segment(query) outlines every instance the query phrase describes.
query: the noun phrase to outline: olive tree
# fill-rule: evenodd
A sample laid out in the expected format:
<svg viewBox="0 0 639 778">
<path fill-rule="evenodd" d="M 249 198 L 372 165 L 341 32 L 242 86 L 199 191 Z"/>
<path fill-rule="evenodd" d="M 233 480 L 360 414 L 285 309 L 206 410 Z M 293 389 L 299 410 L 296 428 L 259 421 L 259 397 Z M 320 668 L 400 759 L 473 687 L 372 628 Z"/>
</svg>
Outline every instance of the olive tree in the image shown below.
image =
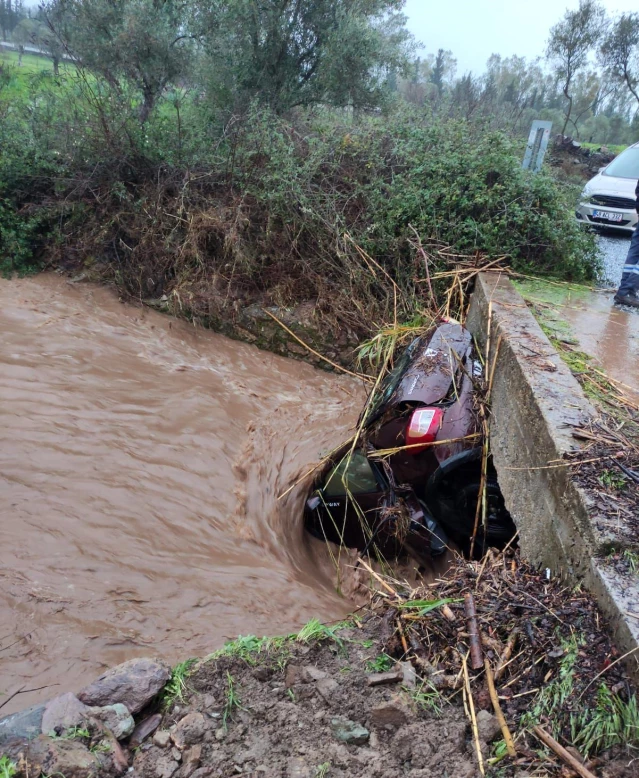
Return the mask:
<svg viewBox="0 0 639 778">
<path fill-rule="evenodd" d="M 113 87 L 121 92 L 127 90 L 139 96 L 141 122 L 146 122 L 167 85 L 186 75 L 191 56 L 190 37 L 185 30 L 184 21 L 187 4 L 186 0 L 51 0 L 42 6 L 41 12 L 51 33 L 80 65 L 100 75 Z"/>
<path fill-rule="evenodd" d="M 400 13 L 405 0 L 214 0 L 193 3 L 191 23 L 205 52 L 209 91 L 219 104 L 232 106 L 257 99 L 281 113 L 296 107 L 321 103 L 358 108 L 378 106 L 382 100 L 389 75 L 404 71 L 407 65 L 411 38 L 405 27 L 405 17 Z"/>
<path fill-rule="evenodd" d="M 601 49 L 601 55 L 602 63 L 610 76 L 617 84 L 624 84 L 639 103 L 639 13 L 627 13 L 621 15 L 615 20 L 605 37 Z"/>
<path fill-rule="evenodd" d="M 604 34 L 607 22 L 604 8 L 595 0 L 580 0 L 578 10 L 566 10 L 563 18 L 551 29 L 546 52 L 555 69 L 566 103 L 562 131 L 564 135 L 571 117 L 573 105 L 572 87 L 576 74 L 587 66 L 591 53 Z"/>
</svg>

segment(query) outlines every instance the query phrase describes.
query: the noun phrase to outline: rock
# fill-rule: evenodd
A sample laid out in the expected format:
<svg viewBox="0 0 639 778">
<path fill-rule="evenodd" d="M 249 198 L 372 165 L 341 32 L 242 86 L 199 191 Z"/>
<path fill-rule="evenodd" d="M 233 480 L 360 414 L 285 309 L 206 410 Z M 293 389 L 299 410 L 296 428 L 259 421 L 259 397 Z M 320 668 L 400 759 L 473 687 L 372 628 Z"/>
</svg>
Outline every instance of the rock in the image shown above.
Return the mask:
<svg viewBox="0 0 639 778">
<path fill-rule="evenodd" d="M 286 688 L 290 688 L 296 684 L 305 682 L 303 668 L 296 665 L 289 664 L 286 669 L 285 680 L 285 684 Z"/>
<path fill-rule="evenodd" d="M 139 658 L 130 660 L 107 671 L 92 683 L 79 692 L 77 696 L 81 702 L 91 706 L 106 706 L 121 702 L 127 707 L 130 713 L 136 713 L 143 709 L 159 692 L 170 678 L 170 668 L 164 663 L 148 658 Z"/>
<path fill-rule="evenodd" d="M 45 705 L 35 705 L 21 712 L 15 713 L 0 719 L 0 746 L 15 741 L 22 741 L 31 740 L 41 734 L 43 716 L 45 709 Z"/>
<path fill-rule="evenodd" d="M 311 665 L 303 668 L 306 678 L 316 682 L 327 678 L 328 674 L 325 672 L 314 666 Z"/>
<path fill-rule="evenodd" d="M 327 702 L 332 699 L 336 690 L 338 689 L 339 685 L 333 678 L 324 678 L 317 682 L 316 688 L 321 697 Z"/>
<path fill-rule="evenodd" d="M 135 728 L 135 722 L 128 709 L 124 704 L 120 703 L 101 707 L 90 707 L 86 708 L 92 718 L 96 719 L 102 723 L 113 735 L 117 740 L 121 740 L 131 735 Z"/>
<path fill-rule="evenodd" d="M 389 684 L 394 684 L 403 680 L 403 672 L 401 671 L 395 671 L 371 674 L 367 678 L 367 684 L 372 687 Z"/>
<path fill-rule="evenodd" d="M 143 719 L 135 728 L 131 736 L 129 743 L 129 748 L 137 748 L 156 731 L 162 719 L 162 715 L 158 713 Z"/>
<path fill-rule="evenodd" d="M 176 724 L 171 734 L 171 738 L 176 746 L 182 751 L 185 746 L 194 744 L 201 740 L 206 730 L 206 721 L 203 715 L 198 712 L 193 712 L 188 714 Z"/>
<path fill-rule="evenodd" d="M 499 723 L 495 716 L 484 710 L 478 711 L 476 716 L 478 733 L 481 741 L 488 743 L 495 739 L 495 738 L 501 731 Z"/>
<path fill-rule="evenodd" d="M 305 759 L 298 757 L 293 757 L 288 760 L 287 767 L 287 773 L 288 778 L 312 778 L 314 774 Z"/>
<path fill-rule="evenodd" d="M 331 719 L 331 726 L 334 736 L 342 742 L 352 745 L 362 745 L 368 742 L 370 735 L 369 731 L 361 725 L 356 722 L 339 717 Z"/>
<path fill-rule="evenodd" d="M 133 774 L 147 778 L 171 778 L 177 771 L 180 767 L 179 763 L 175 761 L 169 753 L 152 746 L 147 750 L 142 749 L 137 754 L 133 763 Z"/>
<path fill-rule="evenodd" d="M 271 676 L 271 671 L 266 667 L 258 667 L 253 670 L 253 676 L 257 681 L 265 682 L 269 680 Z"/>
<path fill-rule="evenodd" d="M 190 778 L 200 765 L 202 754 L 202 744 L 191 746 L 184 754 L 182 767 L 179 774 L 181 778 Z"/>
<path fill-rule="evenodd" d="M 408 712 L 402 703 L 398 700 L 390 700 L 392 701 L 382 703 L 373 708 L 371 712 L 371 719 L 373 724 L 377 727 L 392 730 L 396 730 L 408 721 Z"/>
<path fill-rule="evenodd" d="M 414 667 L 411 662 L 401 662 L 400 665 L 402 672 L 402 685 L 408 689 L 414 689 L 417 685 L 417 675 Z"/>
<path fill-rule="evenodd" d="M 172 757 L 175 761 L 180 762 L 182 761 L 182 755 L 181 751 L 177 747 L 173 747 L 170 752 Z"/>
<path fill-rule="evenodd" d="M 53 733 L 58 735 L 71 728 L 80 726 L 86 721 L 88 708 L 72 693 L 65 693 L 53 699 L 46 704 L 43 714 L 41 726 L 42 734 L 46 734 Z"/>
<path fill-rule="evenodd" d="M 113 767 L 113 771 L 117 774 L 121 774 L 128 769 L 128 761 L 119 743 L 111 733 L 107 733 L 107 734 L 103 741 L 109 748 L 109 753 Z"/>
<path fill-rule="evenodd" d="M 161 748 L 165 748 L 169 745 L 171 737 L 170 733 L 165 730 L 160 730 L 155 733 L 153 737 L 153 743 L 157 746 Z"/>
<path fill-rule="evenodd" d="M 63 778 L 89 778 L 99 772 L 100 764 L 97 756 L 93 754 L 80 742 L 68 739 L 53 740 L 45 735 L 41 735 L 29 744 L 26 756 L 29 763 L 31 775 L 65 776 Z"/>
</svg>

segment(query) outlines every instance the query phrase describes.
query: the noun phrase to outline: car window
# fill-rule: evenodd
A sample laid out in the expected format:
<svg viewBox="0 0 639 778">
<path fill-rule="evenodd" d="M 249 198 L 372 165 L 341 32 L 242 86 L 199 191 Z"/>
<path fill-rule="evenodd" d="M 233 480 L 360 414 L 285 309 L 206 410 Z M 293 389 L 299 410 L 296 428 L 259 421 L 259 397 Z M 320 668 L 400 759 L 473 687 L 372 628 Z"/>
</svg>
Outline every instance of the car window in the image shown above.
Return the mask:
<svg viewBox="0 0 639 778">
<path fill-rule="evenodd" d="M 623 152 L 610 163 L 604 171 L 604 175 L 637 180 L 639 177 L 639 148 L 629 148 Z"/>
<path fill-rule="evenodd" d="M 325 495 L 331 497 L 344 496 L 348 491 L 353 494 L 360 494 L 376 492 L 379 488 L 370 463 L 362 451 L 357 450 L 351 454 L 347 454 L 333 470 L 329 476 L 324 488 Z"/>
<path fill-rule="evenodd" d="M 406 349 L 395 365 L 395 366 L 382 383 L 376 395 L 369 404 L 363 424 L 365 426 L 373 420 L 389 401 L 397 388 L 413 357 L 415 350 L 422 339 L 417 337 Z"/>
</svg>

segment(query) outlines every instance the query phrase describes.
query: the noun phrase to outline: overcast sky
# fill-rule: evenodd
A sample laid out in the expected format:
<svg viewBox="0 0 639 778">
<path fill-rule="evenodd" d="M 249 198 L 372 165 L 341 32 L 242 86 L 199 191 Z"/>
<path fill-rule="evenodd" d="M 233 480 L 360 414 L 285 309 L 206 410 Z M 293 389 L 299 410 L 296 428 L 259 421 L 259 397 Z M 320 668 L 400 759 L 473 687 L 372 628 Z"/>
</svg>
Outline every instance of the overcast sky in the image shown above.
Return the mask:
<svg viewBox="0 0 639 778">
<path fill-rule="evenodd" d="M 422 44 L 426 53 L 434 53 L 440 48 L 451 50 L 458 61 L 458 76 L 469 70 L 483 72 L 487 60 L 493 52 L 506 56 L 516 55 L 534 58 L 543 54 L 549 30 L 562 16 L 566 7 L 578 8 L 578 0 L 407 0 L 404 12 L 407 16 L 409 29 Z M 616 12 L 639 10 L 639 0 L 602 0 L 610 15 Z"/>
</svg>

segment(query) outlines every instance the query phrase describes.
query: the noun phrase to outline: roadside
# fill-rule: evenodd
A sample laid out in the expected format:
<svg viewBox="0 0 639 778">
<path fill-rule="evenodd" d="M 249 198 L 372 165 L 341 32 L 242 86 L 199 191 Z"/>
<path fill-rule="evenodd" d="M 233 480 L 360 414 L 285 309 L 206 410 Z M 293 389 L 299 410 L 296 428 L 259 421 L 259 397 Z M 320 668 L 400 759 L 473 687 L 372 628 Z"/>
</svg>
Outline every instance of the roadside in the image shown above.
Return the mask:
<svg viewBox="0 0 639 778">
<path fill-rule="evenodd" d="M 543 313 L 543 323 L 555 330 L 559 336 L 592 357 L 600 368 L 612 379 L 623 384 L 623 389 L 636 403 L 639 399 L 639 316 L 634 312 L 613 305 L 612 296 L 619 282 L 629 246 L 629 239 L 615 236 L 599 236 L 598 241 L 603 267 L 605 282 L 609 288 L 599 290 L 581 286 L 550 281 L 534 280 L 518 281 L 517 286 L 524 297 L 536 307 L 538 314 Z"/>
</svg>

